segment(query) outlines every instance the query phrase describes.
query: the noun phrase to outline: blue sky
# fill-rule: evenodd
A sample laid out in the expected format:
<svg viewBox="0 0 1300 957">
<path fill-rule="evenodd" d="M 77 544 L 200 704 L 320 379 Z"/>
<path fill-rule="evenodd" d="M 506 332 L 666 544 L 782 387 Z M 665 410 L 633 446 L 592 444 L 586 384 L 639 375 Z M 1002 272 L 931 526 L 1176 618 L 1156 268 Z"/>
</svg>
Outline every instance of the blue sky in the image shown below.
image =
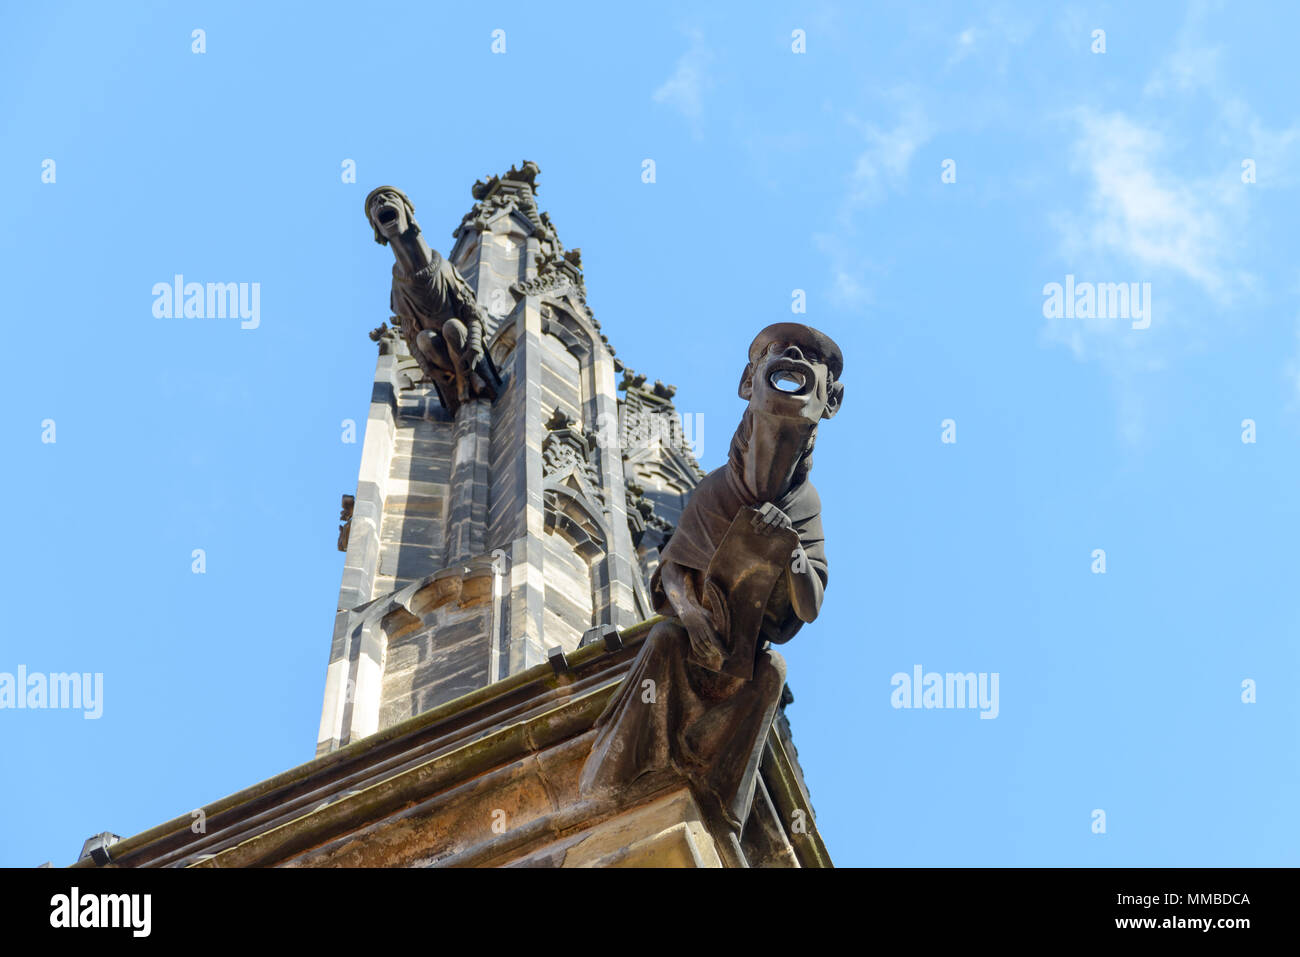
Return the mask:
<svg viewBox="0 0 1300 957">
<path fill-rule="evenodd" d="M 844 411 L 822 428 L 813 475 L 823 501 L 831 569 L 824 614 L 785 649 L 796 703 L 788 710 L 825 841 L 839 865 L 1294 865 L 1300 863 L 1297 441 L 1300 437 L 1300 289 L 1296 235 L 1300 126 L 1288 77 L 1300 16 L 1290 4 L 745 4 L 717 10 L 675 2 L 562 14 L 537 5 L 138 4 L 8 5 L 0 15 L 0 255 L 8 300 L 0 414 L 9 481 L 0 672 L 103 672 L 104 713 L 0 710 L 0 865 L 68 864 L 93 832 L 135 833 L 312 758 L 343 556 L 334 549 L 339 496 L 354 489 L 361 445 L 340 442 L 341 419 L 364 421 L 376 352 L 366 333 L 387 318 L 388 254 L 374 246 L 360 207 L 367 190 L 388 182 L 408 191 L 429 241 L 447 253 L 474 180 L 529 158 L 541 165 L 539 197 L 568 247 L 582 247 L 590 303 L 622 360 L 677 387 L 678 410 L 704 417 L 703 466 L 718 467 L 743 406 L 734 392 L 750 337 L 766 323 L 798 318 L 833 335 L 846 353 Z M 155 318 L 151 288 L 179 273 L 197 281 L 260 282 L 260 323 Z M 891 707 L 893 674 L 928 671 L 999 674 L 999 712 Z M 1044 318 L 1045 285 L 1149 282 L 1152 320 Z M 792 290 L 806 291 L 807 315 L 791 317 Z M 193 548 L 207 552 L 206 575 L 190 572 Z M 191 53 L 193 29 L 206 30 L 206 53 Z M 357 183 L 341 182 L 343 160 L 356 161 Z"/>
</svg>

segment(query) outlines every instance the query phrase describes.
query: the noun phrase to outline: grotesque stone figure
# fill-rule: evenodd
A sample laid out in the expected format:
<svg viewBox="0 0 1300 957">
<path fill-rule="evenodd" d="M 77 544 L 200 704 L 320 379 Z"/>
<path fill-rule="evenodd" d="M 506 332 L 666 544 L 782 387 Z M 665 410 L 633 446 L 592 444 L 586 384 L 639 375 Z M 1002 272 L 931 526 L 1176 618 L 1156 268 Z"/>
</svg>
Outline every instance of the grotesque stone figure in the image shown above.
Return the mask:
<svg viewBox="0 0 1300 957">
<path fill-rule="evenodd" d="M 828 575 L 818 496 L 808 478 L 818 423 L 837 413 L 843 396 L 841 352 L 822 332 L 797 323 L 777 323 L 762 330 L 751 344 L 738 395 L 749 403 L 731 444 L 728 462 L 708 475 L 693 493 L 651 583 L 656 610 L 667 617 L 652 629 L 618 692 L 597 721 L 599 731 L 580 781 L 585 794 L 626 787 L 644 775 L 665 772 L 684 775 L 737 833 L 743 825 L 752 801 L 756 772 L 785 681 L 785 661 L 769 644 L 786 642 L 818 615 Z"/>
<path fill-rule="evenodd" d="M 401 331 L 414 357 L 435 385 L 444 408 L 454 414 L 461 404 L 472 398 L 495 398 L 503 383 L 486 350 L 484 315 L 469 284 L 447 260 L 427 245 L 413 216 L 413 205 L 402 191 L 383 185 L 367 195 L 364 208 L 378 244 L 391 245 L 396 259 L 393 271 L 391 309 L 401 322 Z"/>
</svg>

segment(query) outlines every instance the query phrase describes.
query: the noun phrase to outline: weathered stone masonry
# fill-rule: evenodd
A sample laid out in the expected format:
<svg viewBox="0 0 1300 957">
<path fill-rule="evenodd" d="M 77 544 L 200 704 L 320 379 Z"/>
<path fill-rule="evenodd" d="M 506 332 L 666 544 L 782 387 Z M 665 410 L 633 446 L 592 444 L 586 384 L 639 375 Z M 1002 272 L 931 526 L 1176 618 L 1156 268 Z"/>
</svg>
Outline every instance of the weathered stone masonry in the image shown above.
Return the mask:
<svg viewBox="0 0 1300 957">
<path fill-rule="evenodd" d="M 619 362 L 587 303 L 580 251 L 565 250 L 548 215 L 537 210 L 535 164 L 474 184 L 475 204 L 454 232 L 455 243 L 447 258 L 467 280 L 488 317 L 486 342 L 505 385 L 497 400 L 471 399 L 449 415 L 392 320 L 371 333 L 380 348 L 354 503 L 342 543 L 346 548 L 317 752 L 323 753 L 547 660 L 548 649 L 574 650 L 593 627 L 627 627 L 652 615 L 646 584 L 674 521 L 702 474 L 677 421 L 670 386 L 647 381 Z"/>
</svg>

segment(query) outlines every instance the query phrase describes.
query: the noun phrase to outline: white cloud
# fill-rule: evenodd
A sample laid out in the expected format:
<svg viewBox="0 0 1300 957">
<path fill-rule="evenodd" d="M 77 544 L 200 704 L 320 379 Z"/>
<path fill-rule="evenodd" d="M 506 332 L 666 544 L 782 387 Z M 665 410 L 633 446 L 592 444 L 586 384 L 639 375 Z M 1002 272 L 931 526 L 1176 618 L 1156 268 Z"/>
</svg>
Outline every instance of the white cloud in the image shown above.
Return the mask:
<svg viewBox="0 0 1300 957">
<path fill-rule="evenodd" d="M 692 41 L 690 48 L 677 60 L 673 73 L 652 94 L 653 101 L 673 107 L 689 120 L 698 133 L 704 110 L 703 98 L 705 92 L 711 85 L 708 68 L 712 58 L 709 50 L 704 44 L 703 35 L 698 31 L 692 31 L 689 35 Z"/>
<path fill-rule="evenodd" d="M 1244 195 L 1237 180 L 1219 168 L 1195 177 L 1179 176 L 1160 162 L 1169 155 L 1162 133 L 1120 112 L 1100 114 L 1084 109 L 1076 115 L 1078 136 L 1072 151 L 1078 168 L 1086 175 L 1090 187 L 1086 208 L 1062 220 L 1067 258 L 1075 259 L 1117 258 L 1143 270 L 1171 270 L 1192 280 L 1219 301 L 1229 300 L 1235 287 L 1249 278 L 1233 268 L 1230 238 Z"/>
<path fill-rule="evenodd" d="M 947 61 L 950 66 L 962 61 L 975 50 L 977 35 L 975 27 L 968 27 L 959 34 L 954 43 L 954 50 Z"/>
<path fill-rule="evenodd" d="M 951 68 L 972 56 L 977 56 L 993 66 L 999 74 L 1005 73 L 1013 49 L 1024 43 L 1036 31 L 1036 24 L 1032 18 L 1024 16 L 1022 11 L 1010 12 L 1001 4 L 986 12 L 979 22 L 966 27 L 953 39 L 953 50 L 948 59 L 946 66 Z"/>
<path fill-rule="evenodd" d="M 813 234 L 813 241 L 822 253 L 830 275 L 829 297 L 834 306 L 849 309 L 860 309 L 874 303 L 874 293 L 867 276 L 883 270 L 856 251 L 861 247 L 856 214 L 861 207 L 882 202 L 890 191 L 898 191 L 904 186 L 914 154 L 932 135 L 930 124 L 912 96 L 904 91 L 894 91 L 892 98 L 903 103 L 892 128 L 884 129 L 872 123 L 865 123 L 852 114 L 845 115 L 846 123 L 860 130 L 867 145 L 857 156 L 847 176 L 847 201 L 841 206 L 835 232 Z"/>
<path fill-rule="evenodd" d="M 1277 187 L 1294 187 L 1297 181 L 1295 169 L 1300 159 L 1300 124 L 1294 124 L 1284 129 L 1268 129 L 1244 105 L 1234 102 L 1224 106 L 1221 115 L 1225 124 L 1230 123 L 1233 113 L 1241 112 L 1240 127 L 1245 128 L 1243 133 L 1235 134 L 1244 145 L 1243 157 L 1254 159 L 1257 165 L 1257 183 L 1252 185 L 1265 190 Z"/>
<path fill-rule="evenodd" d="M 814 244 L 824 256 L 831 275 L 830 300 L 836 307 L 848 309 L 861 309 L 875 302 L 874 292 L 866 281 L 867 272 L 877 271 L 870 261 L 858 254 L 853 244 L 844 236 L 828 233 L 818 233 L 813 235 Z"/>
<path fill-rule="evenodd" d="M 1146 413 L 1156 381 L 1149 375 L 1167 366 L 1176 352 L 1212 350 L 1224 324 L 1252 314 L 1243 302 L 1258 303 L 1266 281 L 1252 272 L 1261 261 L 1260 238 L 1248 219 L 1266 189 L 1290 183 L 1300 147 L 1300 124 L 1271 129 L 1235 92 L 1228 61 L 1204 23 L 1205 7 L 1191 9 L 1169 54 L 1158 61 L 1135 99 L 1121 109 L 1105 112 L 1084 108 L 1070 114 L 1066 149 L 1083 188 L 1077 200 L 1053 216 L 1061 238 L 1062 274 L 1043 278 L 1058 283 L 1069 272 L 1081 281 L 1152 282 L 1152 326 L 1136 331 L 1127 323 L 1107 320 L 1045 320 L 1044 339 L 1068 346 L 1079 360 L 1101 360 L 1114 380 L 1121 439 L 1140 446 L 1146 432 Z M 1300 400 L 1300 348 L 1283 369 Z M 1249 157 L 1257 162 L 1258 183 L 1242 183 L 1241 162 Z"/>
<path fill-rule="evenodd" d="M 1220 56 L 1219 48 L 1193 46 L 1181 41 L 1178 49 L 1161 63 L 1152 74 L 1145 85 L 1144 94 L 1148 96 L 1165 96 L 1176 93 L 1185 94 L 1204 88 L 1213 89 L 1218 81 Z"/>
<path fill-rule="evenodd" d="M 1195 1 L 1190 6 L 1177 34 L 1173 52 L 1164 58 L 1149 77 L 1144 89 L 1144 96 L 1155 97 L 1190 94 L 1204 89 L 1213 94 L 1222 85 L 1220 47 L 1205 43 L 1201 38 L 1210 32 L 1207 21 L 1211 9 L 1204 3 Z"/>
<path fill-rule="evenodd" d="M 857 156 L 851 175 L 849 199 L 855 204 L 868 205 L 881 201 L 889 191 L 899 189 L 905 181 L 910 163 L 917 149 L 930 139 L 932 132 L 931 126 L 919 108 L 913 105 L 903 110 L 893 129 L 883 130 L 873 124 L 866 124 L 863 130 L 869 146 Z"/>
<path fill-rule="evenodd" d="M 1200 162 L 1200 155 L 1171 149 L 1169 139 L 1154 125 L 1122 111 L 1100 113 L 1084 109 L 1072 114 L 1074 140 L 1067 146 L 1074 170 L 1082 175 L 1081 201 L 1052 217 L 1060 238 L 1061 271 L 1041 281 L 1061 283 L 1071 274 L 1076 282 L 1149 284 L 1145 307 L 1151 327 L 1137 330 L 1124 318 L 1046 318 L 1043 330 L 1045 341 L 1066 345 L 1079 361 L 1101 360 L 1115 379 L 1122 440 L 1137 445 L 1143 436 L 1144 382 L 1168 362 L 1168 349 L 1202 349 L 1213 330 L 1209 317 L 1224 315 L 1252 286 L 1253 278 L 1245 269 L 1237 247 L 1246 210 L 1245 189 L 1233 171 L 1217 158 L 1194 173 L 1176 171 L 1174 166 Z"/>
</svg>

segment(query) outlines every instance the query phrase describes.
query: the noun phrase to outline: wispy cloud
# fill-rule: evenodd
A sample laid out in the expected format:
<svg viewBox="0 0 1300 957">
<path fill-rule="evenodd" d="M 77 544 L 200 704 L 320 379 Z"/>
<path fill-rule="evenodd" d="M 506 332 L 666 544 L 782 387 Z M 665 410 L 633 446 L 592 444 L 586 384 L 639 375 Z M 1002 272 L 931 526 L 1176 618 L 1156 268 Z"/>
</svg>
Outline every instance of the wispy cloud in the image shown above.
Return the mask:
<svg viewBox="0 0 1300 957">
<path fill-rule="evenodd" d="M 973 53 L 977 46 L 978 31 L 973 27 L 967 27 L 955 39 L 953 52 L 947 61 L 950 66 L 960 62 Z"/>
<path fill-rule="evenodd" d="M 1023 12 L 1012 12 L 1000 5 L 987 11 L 981 19 L 967 26 L 958 33 L 952 43 L 952 51 L 945 66 L 951 68 L 971 57 L 986 58 L 999 73 L 1005 73 L 1013 48 L 1022 45 L 1035 31 L 1037 26 L 1031 15 L 1026 17 Z"/>
<path fill-rule="evenodd" d="M 1180 43 L 1177 49 L 1162 61 L 1149 78 L 1144 88 L 1144 95 L 1156 97 L 1190 93 L 1203 88 L 1213 88 L 1219 75 L 1220 50 L 1215 47 L 1196 46 L 1184 41 Z"/>
<path fill-rule="evenodd" d="M 1293 188 L 1300 179 L 1295 170 L 1300 163 L 1300 122 L 1281 129 L 1269 128 L 1240 101 L 1233 100 L 1225 103 L 1220 111 L 1221 125 L 1243 144 L 1245 154 L 1256 162 L 1257 170 L 1257 187 L 1266 190 L 1273 188 Z"/>
<path fill-rule="evenodd" d="M 1223 82 L 1221 71 L 1221 46 L 1207 42 L 1203 39 L 1207 32 L 1207 19 L 1210 9 L 1204 2 L 1192 2 L 1177 34 L 1173 50 L 1160 61 L 1149 77 L 1144 89 L 1144 95 L 1148 97 L 1166 97 L 1191 94 L 1203 89 L 1213 93 Z"/>
<path fill-rule="evenodd" d="M 700 131 L 704 114 L 704 95 L 712 83 L 709 71 L 712 55 L 700 30 L 688 31 L 691 42 L 690 48 L 677 59 L 673 72 L 654 92 L 652 96 L 654 102 L 669 106 L 679 111 L 691 123 L 696 134 Z"/>
<path fill-rule="evenodd" d="M 874 291 L 866 280 L 868 273 L 880 271 L 875 265 L 857 251 L 857 247 L 840 235 L 831 233 L 815 233 L 812 240 L 830 269 L 831 279 L 829 292 L 831 303 L 839 308 L 854 310 L 863 308 L 873 304 L 875 300 Z"/>
<path fill-rule="evenodd" d="M 849 200 L 855 205 L 870 205 L 882 201 L 890 191 L 900 190 L 905 184 L 910 164 L 916 151 L 932 137 L 933 130 L 920 106 L 914 102 L 909 102 L 899 112 L 899 116 L 892 128 L 884 129 L 872 123 L 863 124 L 851 119 L 862 131 L 868 146 L 858 154 L 850 175 Z"/>
<path fill-rule="evenodd" d="M 830 272 L 830 301 L 839 308 L 860 309 L 873 304 L 875 297 L 868 275 L 882 273 L 882 268 L 861 253 L 862 239 L 858 227 L 860 209 L 883 202 L 890 193 L 904 191 L 915 154 L 932 136 L 932 127 L 915 97 L 905 91 L 894 91 L 890 96 L 894 103 L 895 122 L 885 127 L 861 120 L 853 114 L 845 114 L 845 121 L 861 134 L 866 146 L 858 152 L 846 175 L 846 202 L 841 205 L 834 231 L 816 233 L 812 237 Z"/>
<path fill-rule="evenodd" d="M 1214 331 L 1210 318 L 1238 308 L 1242 300 L 1268 294 L 1255 270 L 1249 219 L 1254 191 L 1291 184 L 1300 154 L 1300 124 L 1271 128 L 1233 89 L 1219 48 L 1205 40 L 1204 8 L 1194 7 L 1179 31 L 1172 51 L 1154 66 L 1139 97 L 1124 109 L 1105 112 L 1083 107 L 1067 115 L 1073 171 L 1082 177 L 1081 201 L 1053 216 L 1059 232 L 1064 270 L 1085 279 L 1152 282 L 1156 304 L 1152 329 L 1134 335 L 1122 322 L 1046 320 L 1046 338 L 1067 344 L 1080 359 L 1102 357 L 1117 371 L 1132 372 L 1166 360 L 1160 351 L 1164 331 L 1177 326 L 1184 348 L 1204 348 Z M 1209 142 L 1181 133 L 1188 118 L 1211 133 Z M 1249 158 L 1255 165 L 1257 181 L 1244 184 L 1241 163 Z M 1300 376 L 1300 365 L 1292 363 L 1286 374 Z"/>
<path fill-rule="evenodd" d="M 1246 212 L 1245 189 L 1236 175 L 1219 160 L 1203 164 L 1200 155 L 1171 149 L 1168 136 L 1153 123 L 1122 111 L 1103 113 L 1081 108 L 1071 116 L 1073 169 L 1082 180 L 1081 200 L 1053 217 L 1060 239 L 1061 273 L 1043 280 L 1061 284 L 1069 273 L 1079 282 L 1148 284 L 1145 307 L 1151 327 L 1136 330 L 1130 321 L 1100 312 L 1093 318 L 1044 318 L 1044 341 L 1066 345 L 1079 361 L 1101 361 L 1114 381 L 1120 439 L 1134 447 L 1143 441 L 1150 375 L 1168 365 L 1170 349 L 1201 348 L 1213 329 L 1208 317 L 1221 314 L 1252 287 L 1253 278 L 1244 267 L 1237 242 Z"/>
<path fill-rule="evenodd" d="M 1238 182 L 1227 170 L 1207 170 L 1197 176 L 1179 175 L 1161 161 L 1169 155 L 1164 136 L 1156 129 L 1122 112 L 1102 114 L 1082 109 L 1075 116 L 1077 137 L 1072 152 L 1088 183 L 1086 207 L 1062 218 L 1064 252 L 1069 260 L 1107 259 L 1128 263 L 1145 271 L 1169 269 L 1197 283 L 1203 290 L 1223 302 L 1230 298 L 1234 288 L 1249 277 L 1233 269 L 1229 222 L 1237 220 L 1244 195 Z"/>
<path fill-rule="evenodd" d="M 1063 273 L 1074 273 L 1080 280 L 1151 283 L 1151 328 L 1137 331 L 1124 321 L 1046 319 L 1045 339 L 1067 345 L 1079 360 L 1102 360 L 1115 386 L 1120 437 L 1132 446 L 1143 443 L 1154 372 L 1168 366 L 1173 351 L 1209 349 L 1223 316 L 1241 314 L 1240 302 L 1260 296 L 1262 280 L 1255 275 L 1249 224 L 1253 192 L 1265 183 L 1243 183 L 1241 161 L 1266 156 L 1269 175 L 1286 176 L 1287 160 L 1300 141 L 1295 129 L 1269 130 L 1244 101 L 1234 98 L 1220 48 L 1205 41 L 1204 8 L 1193 7 L 1178 33 L 1172 50 L 1155 64 L 1136 98 L 1121 109 L 1080 108 L 1065 116 L 1072 170 L 1080 179 L 1079 199 L 1053 217 L 1059 231 Z M 1287 370 L 1300 388 L 1300 353 Z"/>
</svg>

